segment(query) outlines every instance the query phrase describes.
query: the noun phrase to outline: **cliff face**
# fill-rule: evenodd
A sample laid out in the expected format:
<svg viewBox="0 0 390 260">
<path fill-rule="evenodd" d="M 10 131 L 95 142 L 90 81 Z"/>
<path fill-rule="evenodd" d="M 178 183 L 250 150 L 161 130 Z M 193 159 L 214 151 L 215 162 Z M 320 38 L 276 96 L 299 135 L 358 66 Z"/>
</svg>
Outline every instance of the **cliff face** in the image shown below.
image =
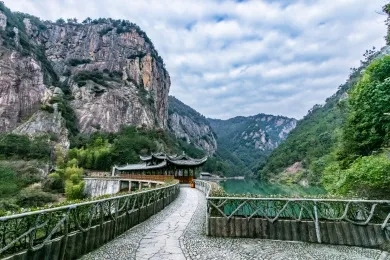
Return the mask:
<svg viewBox="0 0 390 260">
<path fill-rule="evenodd" d="M 228 120 L 208 119 L 213 129 L 217 134 L 220 141 L 225 142 L 234 143 L 236 147 L 246 147 L 257 150 L 268 152 L 274 149 L 287 137 L 289 132 L 296 127 L 296 121 L 295 119 L 279 116 L 261 114 L 248 117 L 236 117 Z"/>
<path fill-rule="evenodd" d="M 208 119 L 211 126 L 217 135 L 218 139 L 218 147 L 225 149 L 238 157 L 255 173 L 273 149 L 274 149 L 288 136 L 289 132 L 295 128 L 296 124 L 296 119 L 281 116 L 277 116 L 262 114 L 258 114 L 258 115 L 246 117 L 237 117 L 226 120 Z"/>
<path fill-rule="evenodd" d="M 168 117 L 167 108 L 170 78 L 161 59 L 150 40 L 138 26 L 129 22 L 109 19 L 87 20 L 81 24 L 74 21 L 43 22 L 37 18 L 24 14 L 11 12 L 0 2 L 0 39 L 2 47 L 0 47 L 0 132 L 16 131 L 27 134 L 52 133 L 63 136 L 67 131 L 64 126 L 71 123 L 81 132 L 88 133 L 98 130 L 115 132 L 123 125 L 141 125 L 151 128 L 166 128 Z M 68 118 L 63 107 L 64 102 L 72 110 L 75 117 Z M 48 127 L 36 121 L 44 119 Z"/>
<path fill-rule="evenodd" d="M 97 127 L 102 130 L 109 131 L 117 131 L 121 125 L 145 125 L 149 127 L 158 127 L 165 128 L 167 124 L 167 107 L 170 79 L 161 61 L 157 60 L 158 54 L 148 40 L 138 32 L 137 27 L 128 23 L 115 27 L 114 22 L 107 20 L 98 24 L 48 24 L 46 30 L 36 36 L 37 29 L 32 26 L 28 19 L 24 19 L 27 32 L 34 41 L 44 45 L 47 58 L 52 62 L 54 70 L 60 77 L 61 82 L 67 82 L 71 90 L 74 99 L 71 103 L 75 110 L 81 132 L 92 132 Z M 80 82 L 79 75 L 85 72 L 100 72 L 101 74 L 87 76 L 86 80 Z M 125 28 L 124 33 L 118 30 Z M 95 79 L 102 76 L 102 80 Z"/>
<path fill-rule="evenodd" d="M 23 57 L 19 52 L 0 47 L 0 130 L 1 132 L 14 130 L 13 129 L 18 125 L 28 118 L 40 108 L 40 104 L 44 102 L 45 98 L 50 91 L 43 82 L 43 73 L 40 66 L 40 63 L 32 57 Z"/>
<path fill-rule="evenodd" d="M 205 151 L 210 155 L 214 154 L 217 149 L 217 143 L 215 135 L 212 130 L 211 127 L 205 118 L 195 110 L 178 100 L 174 97 L 170 96 L 169 99 L 169 117 L 168 126 L 170 131 L 178 138 L 182 138 L 188 143 L 192 143 L 197 147 Z"/>
</svg>

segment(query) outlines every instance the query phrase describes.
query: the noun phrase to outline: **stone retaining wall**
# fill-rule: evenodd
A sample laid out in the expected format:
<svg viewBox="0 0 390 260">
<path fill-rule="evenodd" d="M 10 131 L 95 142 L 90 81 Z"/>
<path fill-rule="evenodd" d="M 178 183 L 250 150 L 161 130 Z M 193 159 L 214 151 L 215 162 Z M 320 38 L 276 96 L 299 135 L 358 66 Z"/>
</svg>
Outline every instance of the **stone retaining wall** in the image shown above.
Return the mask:
<svg viewBox="0 0 390 260">
<path fill-rule="evenodd" d="M 222 237 L 240 237 L 295 241 L 310 242 L 318 243 L 316 233 L 315 225 L 314 221 L 278 220 L 272 223 L 266 219 L 257 218 L 253 218 L 249 220 L 245 218 L 234 217 L 229 220 L 224 217 L 208 217 L 207 226 L 207 234 L 211 236 Z M 384 231 L 379 224 L 368 224 L 364 226 L 356 225 L 346 222 L 320 222 L 319 223 L 321 238 L 321 243 L 340 245 L 346 245 L 379 248 L 386 240 L 386 236 Z"/>
<path fill-rule="evenodd" d="M 173 201 L 178 195 L 181 189 L 177 189 L 170 196 L 159 200 L 144 207 L 138 209 L 128 214 L 119 215 L 116 220 L 105 221 L 102 225 L 98 225 L 91 227 L 88 231 L 84 232 L 79 231 L 71 233 L 66 237 L 61 237 L 51 240 L 47 243 L 42 248 L 35 251 L 29 250 L 4 258 L 6 260 L 46 260 L 69 259 L 75 259 L 99 247 L 125 232 L 134 226 L 142 222 L 163 209 Z"/>
</svg>

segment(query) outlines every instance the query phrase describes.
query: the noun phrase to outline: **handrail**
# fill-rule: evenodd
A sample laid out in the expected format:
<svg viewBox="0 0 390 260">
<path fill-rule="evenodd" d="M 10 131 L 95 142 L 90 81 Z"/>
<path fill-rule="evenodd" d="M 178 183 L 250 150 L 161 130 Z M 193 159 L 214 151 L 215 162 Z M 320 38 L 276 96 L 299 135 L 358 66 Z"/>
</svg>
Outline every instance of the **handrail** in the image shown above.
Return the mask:
<svg viewBox="0 0 390 260">
<path fill-rule="evenodd" d="M 103 225 L 105 221 L 110 220 L 116 222 L 119 217 L 124 215 L 128 215 L 140 209 L 148 206 L 158 201 L 168 199 L 172 194 L 176 194 L 180 188 L 178 181 L 176 183 L 162 187 L 155 188 L 134 193 L 90 201 L 52 208 L 18 214 L 0 217 L 0 255 L 16 253 L 24 249 L 38 250 L 51 240 L 57 237 L 63 236 L 67 237 L 70 232 L 79 231 L 87 231 L 94 225 Z"/>
<path fill-rule="evenodd" d="M 207 201 L 207 217 L 222 217 L 229 220 L 235 217 L 243 217 L 249 220 L 253 218 L 263 218 L 272 223 L 280 219 L 287 219 L 301 221 L 306 220 L 310 220 L 314 221 L 316 231 L 317 241 L 321 244 L 321 236 L 319 224 L 320 221 L 342 221 L 362 226 L 370 224 L 380 224 L 381 228 L 390 239 L 390 200 L 335 199 L 299 198 L 287 198 L 277 197 L 273 198 L 267 197 L 244 197 L 212 196 L 212 184 L 201 180 L 196 180 L 196 185 L 205 193 Z"/>
</svg>

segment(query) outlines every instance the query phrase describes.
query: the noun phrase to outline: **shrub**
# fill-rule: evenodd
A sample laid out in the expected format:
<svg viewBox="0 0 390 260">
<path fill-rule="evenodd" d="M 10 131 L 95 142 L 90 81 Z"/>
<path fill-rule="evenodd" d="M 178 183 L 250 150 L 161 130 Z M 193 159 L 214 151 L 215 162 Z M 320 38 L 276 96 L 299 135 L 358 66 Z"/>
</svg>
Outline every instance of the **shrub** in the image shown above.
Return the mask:
<svg viewBox="0 0 390 260">
<path fill-rule="evenodd" d="M 64 183 L 59 173 L 55 172 L 56 173 L 51 173 L 45 180 L 43 183 L 43 191 L 50 192 L 54 192 L 52 191 L 59 192 L 63 192 L 64 190 Z"/>
<path fill-rule="evenodd" d="M 99 31 L 99 34 L 102 38 L 102 36 L 106 35 L 106 34 L 114 29 L 113 27 L 107 27 L 109 28 L 105 28 Z"/>
<path fill-rule="evenodd" d="M 72 70 L 69 69 L 65 70 L 65 72 L 61 75 L 69 77 L 70 75 L 71 77 L 71 71 Z"/>
<path fill-rule="evenodd" d="M 0 197 L 7 197 L 9 196 L 17 193 L 19 189 L 19 183 L 16 174 L 11 168 L 0 165 Z"/>
<path fill-rule="evenodd" d="M 104 75 L 102 72 L 96 71 L 81 71 L 74 77 L 74 81 L 80 86 L 80 85 L 84 86 L 87 80 L 91 80 L 96 83 L 105 86 L 107 86 L 107 84 L 105 81 Z"/>
<path fill-rule="evenodd" d="M 337 194 L 344 195 L 352 195 L 361 197 L 380 198 L 384 198 L 388 197 L 388 188 L 390 185 L 390 160 L 384 155 L 373 155 L 371 156 L 361 157 L 355 160 L 348 169 L 342 171 L 337 163 L 333 163 L 326 168 L 322 180 L 325 188 Z"/>
<path fill-rule="evenodd" d="M 50 113 L 53 113 L 54 112 L 54 108 L 52 106 L 45 104 L 43 104 L 40 106 L 41 110 L 46 111 Z"/>
<path fill-rule="evenodd" d="M 71 58 L 73 59 L 69 59 L 67 63 L 71 66 L 77 66 L 83 64 L 87 64 L 91 62 L 91 60 L 89 59 L 83 59 Z"/>
<path fill-rule="evenodd" d="M 41 207 L 48 203 L 54 202 L 58 199 L 54 195 L 43 191 L 40 186 L 31 186 L 33 187 L 28 187 L 22 190 L 21 191 L 17 197 L 17 204 L 21 206 L 22 207 Z"/>
<path fill-rule="evenodd" d="M 68 200 L 81 199 L 85 197 L 84 190 L 85 183 L 86 182 L 82 181 L 77 184 L 74 184 L 73 181 L 69 180 L 65 182 L 65 193 Z"/>
</svg>

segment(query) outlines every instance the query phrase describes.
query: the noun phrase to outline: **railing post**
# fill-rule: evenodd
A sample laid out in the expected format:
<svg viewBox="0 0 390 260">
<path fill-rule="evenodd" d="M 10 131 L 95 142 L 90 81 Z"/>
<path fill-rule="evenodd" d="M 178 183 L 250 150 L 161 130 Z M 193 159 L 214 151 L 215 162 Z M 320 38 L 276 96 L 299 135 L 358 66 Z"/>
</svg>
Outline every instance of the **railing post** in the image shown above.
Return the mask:
<svg viewBox="0 0 390 260">
<path fill-rule="evenodd" d="M 66 259 L 65 258 L 66 251 L 68 239 L 69 228 L 68 224 L 69 225 L 68 221 L 69 219 L 69 210 L 67 216 L 65 216 L 64 225 L 64 233 L 63 240 L 61 244 L 60 255 L 59 259 L 62 260 Z"/>
<path fill-rule="evenodd" d="M 319 224 L 317 208 L 317 203 L 315 200 L 314 204 L 314 208 L 315 222 L 315 227 L 317 239 L 318 244 L 319 243 L 321 243 L 321 236 Z"/>
</svg>

